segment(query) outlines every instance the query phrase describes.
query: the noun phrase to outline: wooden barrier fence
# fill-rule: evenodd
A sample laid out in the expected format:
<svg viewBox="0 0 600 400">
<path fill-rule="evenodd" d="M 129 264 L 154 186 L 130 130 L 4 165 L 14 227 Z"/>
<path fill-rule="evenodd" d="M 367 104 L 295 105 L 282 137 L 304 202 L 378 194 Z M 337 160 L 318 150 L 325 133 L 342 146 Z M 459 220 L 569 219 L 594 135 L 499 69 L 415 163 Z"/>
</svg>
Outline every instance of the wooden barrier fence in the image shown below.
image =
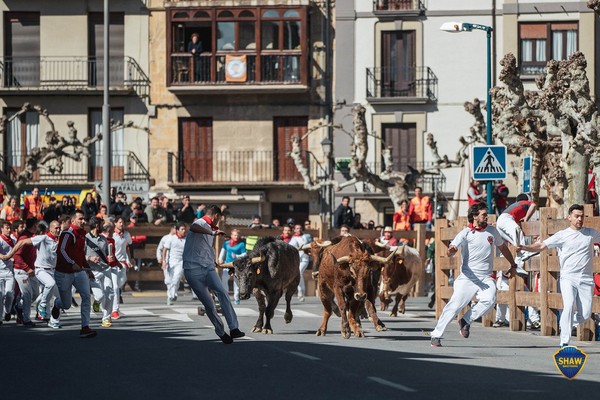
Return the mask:
<svg viewBox="0 0 600 400">
<path fill-rule="evenodd" d="M 134 258 L 145 260 L 155 260 L 157 247 L 162 237 L 169 232 L 169 226 L 158 226 L 148 224 L 127 229 L 132 236 L 146 236 L 146 242 L 144 248 L 136 248 L 132 250 Z M 424 262 L 426 258 L 426 239 L 433 237 L 434 233 L 426 230 L 424 224 L 417 224 L 414 231 L 394 231 L 392 235 L 399 240 L 403 239 L 411 241 L 419 252 Z M 138 271 L 128 271 L 128 277 L 130 281 L 161 281 L 165 279 L 159 265 L 155 266 Z M 277 236 L 281 235 L 281 230 L 268 228 L 258 229 L 253 229 L 242 226 L 227 225 L 222 228 L 227 234 L 233 229 L 238 229 L 242 237 L 253 236 L 263 237 L 268 236 Z M 320 229 L 305 230 L 305 233 L 311 234 L 315 238 L 331 238 L 339 236 L 339 229 L 328 229 L 324 224 Z M 360 239 L 377 239 L 381 235 L 378 230 L 352 230 L 352 235 Z M 427 285 L 430 281 L 429 276 L 424 274 L 425 279 L 417 283 L 413 295 L 418 296 L 424 296 Z M 310 277 L 310 270 L 305 278 L 307 285 L 307 293 L 314 294 L 315 288 Z M 217 257 L 224 242 L 224 238 L 218 237 L 215 243 Z"/>
<path fill-rule="evenodd" d="M 555 249 L 543 251 L 539 256 L 531 258 L 523 268 L 533 277 L 539 273 L 539 292 L 530 292 L 525 290 L 525 281 L 520 276 L 510 280 L 508 291 L 497 291 L 497 304 L 508 304 L 510 311 L 509 327 L 513 331 L 526 331 L 525 310 L 528 306 L 539 309 L 541 326 L 540 333 L 543 337 L 558 335 L 558 313 L 562 308 L 562 297 L 558 288 L 560 266 L 558 257 Z M 441 312 L 453 293 L 453 289 L 449 282 L 451 270 L 454 277 L 458 277 L 461 261 L 460 252 L 451 258 L 446 255 L 449 242 L 468 224 L 465 216 L 454 221 L 442 220 L 436 221 L 435 238 L 436 257 L 435 264 L 436 296 L 436 319 L 440 316 Z M 557 218 L 557 210 L 550 208 L 540 208 L 540 220 L 521 224 L 525 236 L 538 237 L 543 240 L 570 225 L 565 218 Z M 594 321 L 591 319 L 578 327 L 578 340 L 593 341 L 595 334 Z M 584 226 L 600 230 L 600 217 L 593 217 L 592 208 L 586 205 Z M 511 266 L 503 257 L 495 256 L 493 271 L 506 271 Z M 482 318 L 483 327 L 491 327 L 494 321 L 494 313 L 491 311 Z M 600 313 L 600 297 L 594 295 L 592 313 Z M 600 273 L 600 257 L 593 257 L 594 273 Z M 493 225 L 496 219 L 491 215 L 488 222 Z"/>
</svg>

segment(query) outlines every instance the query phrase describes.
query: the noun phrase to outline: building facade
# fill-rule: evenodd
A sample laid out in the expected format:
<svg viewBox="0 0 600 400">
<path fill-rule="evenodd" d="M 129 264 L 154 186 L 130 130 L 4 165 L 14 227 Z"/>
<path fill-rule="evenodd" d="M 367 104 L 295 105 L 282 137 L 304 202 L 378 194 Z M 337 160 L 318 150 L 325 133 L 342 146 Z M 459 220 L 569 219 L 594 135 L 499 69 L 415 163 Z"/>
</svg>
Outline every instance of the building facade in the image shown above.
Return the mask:
<svg viewBox="0 0 600 400">
<path fill-rule="evenodd" d="M 314 177 L 322 164 L 321 145 L 325 129 L 316 128 L 325 118 L 323 70 L 325 63 L 322 38 L 324 25 L 323 9 L 319 3 L 306 0 L 276 1 L 150 1 L 150 55 L 151 101 L 150 172 L 156 181 L 153 191 L 169 192 L 176 195 L 189 194 L 193 202 L 229 204 L 233 222 L 249 223 L 253 215 L 261 215 L 264 223 L 275 217 L 285 222 L 290 217 L 299 222 L 318 217 L 320 210 L 319 192 L 305 191 L 302 178 L 289 155 L 292 136 L 300 135 L 304 161 Z"/>
<path fill-rule="evenodd" d="M 70 121 L 80 141 L 102 131 L 103 78 L 103 2 L 99 0 L 67 0 L 59 2 L 5 0 L 0 3 L 1 18 L 0 23 L 0 108 L 2 115 L 8 118 L 0 142 L 2 157 L 0 168 L 10 176 L 17 175 L 34 148 L 46 146 L 46 133 L 54 127 L 63 137 L 74 134 Z M 111 119 L 123 128 L 115 128 L 112 134 L 112 179 L 116 186 L 142 194 L 149 184 L 148 161 L 148 98 L 149 94 L 148 63 L 148 11 L 143 1 L 114 0 L 110 2 L 110 49 L 109 68 Z M 78 193 L 102 180 L 102 142 L 98 142 L 89 155 L 79 162 L 65 157 L 62 173 L 53 173 L 52 162 L 37 172 L 30 186 L 38 186 L 47 193 Z M 39 106 L 49 114 L 50 120 L 32 110 L 15 116 L 25 103 Z"/>
<path fill-rule="evenodd" d="M 457 21 L 475 23 L 493 27 L 492 44 L 492 85 L 500 84 L 497 77 L 501 69 L 499 62 L 507 52 L 517 55 L 526 89 L 535 91 L 535 80 L 550 59 L 565 59 L 575 51 L 583 51 L 588 62 L 587 70 L 592 92 L 598 94 L 596 53 L 598 33 L 597 19 L 582 1 L 460 0 L 374 0 L 373 2 L 359 1 L 337 2 L 335 19 L 336 35 L 334 100 L 339 106 L 335 113 L 335 122 L 351 129 L 348 116 L 353 103 L 361 103 L 367 108 L 367 125 L 373 136 L 369 156 L 375 172 L 380 168 L 382 146 L 392 146 L 396 170 L 403 170 L 407 164 L 419 169 L 429 167 L 434 159 L 426 143 L 427 132 L 433 132 L 441 155 L 446 154 L 452 159 L 460 148 L 459 137 L 468 136 L 475 119 L 464 110 L 464 103 L 478 97 L 484 105 L 486 97 L 486 33 L 481 31 L 452 34 L 439 29 L 444 22 Z M 345 193 L 351 194 L 356 210 L 362 213 L 363 220 L 372 219 L 381 224 L 390 222 L 394 207 L 389 199 L 364 185 L 356 185 Z M 442 170 L 444 176 L 436 180 L 425 180 L 420 183 L 427 194 L 435 197 L 437 190 L 443 194 L 442 198 L 451 200 L 460 177 L 459 167 Z M 335 157 L 341 159 L 348 156 L 349 140 L 345 134 L 335 132 Z M 512 195 L 517 195 L 519 188 L 513 178 L 507 178 Z M 344 179 L 343 174 L 337 171 L 337 179 Z"/>
</svg>

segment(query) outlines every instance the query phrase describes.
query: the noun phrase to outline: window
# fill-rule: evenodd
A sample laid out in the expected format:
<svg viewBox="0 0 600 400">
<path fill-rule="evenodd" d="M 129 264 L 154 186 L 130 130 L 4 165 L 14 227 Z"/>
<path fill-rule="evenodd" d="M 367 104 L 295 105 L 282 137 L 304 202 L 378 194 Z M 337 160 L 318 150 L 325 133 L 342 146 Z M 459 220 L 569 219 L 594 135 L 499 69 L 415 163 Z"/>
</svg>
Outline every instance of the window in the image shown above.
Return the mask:
<svg viewBox="0 0 600 400">
<path fill-rule="evenodd" d="M 109 69 L 109 78 L 111 86 L 123 86 L 125 77 L 125 60 L 124 43 L 125 39 L 124 28 L 125 15 L 122 13 L 110 13 L 109 20 L 110 64 Z M 90 86 L 103 86 L 104 74 L 103 76 L 104 48 L 103 40 L 104 22 L 103 13 L 90 13 L 88 17 L 89 63 L 89 82 Z"/>
<path fill-rule="evenodd" d="M 31 154 L 32 149 L 39 146 L 39 114 L 36 112 L 26 112 L 12 119 L 6 126 L 6 131 L 4 147 L 5 165 L 6 169 L 12 168 L 18 172 L 25 162 L 27 155 Z M 6 110 L 6 117 L 9 119 L 17 114 L 18 110 Z"/>
<path fill-rule="evenodd" d="M 112 174 L 112 179 L 119 180 L 123 180 L 123 170 L 126 163 L 126 155 L 124 149 L 124 128 L 119 129 L 111 132 Z M 103 150 L 102 141 L 98 141 L 93 145 L 92 156 L 90 159 L 90 164 L 93 180 L 102 180 Z M 90 109 L 89 114 L 89 129 L 88 136 L 92 137 L 103 130 L 102 119 L 102 109 Z M 110 120 L 121 125 L 124 123 L 124 109 L 113 108 L 110 112 Z"/>
<path fill-rule="evenodd" d="M 232 84 L 257 83 L 306 83 L 308 59 L 307 11 L 306 7 L 255 7 L 250 9 L 249 8 L 208 8 L 170 11 L 170 41 L 169 48 L 171 55 L 170 84 L 210 84 L 223 83 Z M 245 68 L 245 78 L 233 80 L 230 75 L 231 71 L 239 71 Z M 195 48 L 201 50 L 192 54 L 190 45 L 193 35 L 197 35 L 199 44 Z M 232 69 L 226 66 L 236 57 L 235 65 L 231 64 Z"/>
<path fill-rule="evenodd" d="M 572 54 L 578 50 L 578 22 L 561 22 L 559 23 L 523 23 L 519 25 L 520 47 L 521 73 L 525 75 L 537 75 L 544 72 L 547 63 L 550 59 L 559 60 L 565 60 Z"/>
<path fill-rule="evenodd" d="M 213 135 L 211 118 L 179 118 L 179 157 L 178 174 L 180 182 L 186 182 L 213 181 L 213 173 L 212 169 L 213 161 L 213 148 L 212 143 Z"/>
<path fill-rule="evenodd" d="M 5 73 L 4 76 L 4 85 L 9 86 L 30 87 L 39 86 L 40 80 L 40 14 L 31 12 L 18 13 L 8 12 L 5 15 L 4 35 L 5 33 L 4 64 Z"/>
<path fill-rule="evenodd" d="M 383 97 L 411 96 L 415 96 L 416 92 L 416 31 L 383 31 L 382 36 L 381 81 L 382 85 L 381 92 Z"/>
<path fill-rule="evenodd" d="M 416 124 L 411 124 L 401 123 L 399 124 L 384 124 L 382 127 L 382 139 L 386 146 L 390 146 L 392 151 L 393 170 L 403 172 L 409 172 L 408 166 L 417 167 L 417 145 Z"/>
</svg>

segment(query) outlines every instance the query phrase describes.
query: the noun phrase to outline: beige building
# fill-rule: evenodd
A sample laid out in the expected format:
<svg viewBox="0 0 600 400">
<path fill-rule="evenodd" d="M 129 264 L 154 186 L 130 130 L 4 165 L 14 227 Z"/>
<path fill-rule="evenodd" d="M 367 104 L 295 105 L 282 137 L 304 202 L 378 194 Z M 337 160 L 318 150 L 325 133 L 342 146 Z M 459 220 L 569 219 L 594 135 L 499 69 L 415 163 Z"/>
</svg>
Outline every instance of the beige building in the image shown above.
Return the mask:
<svg viewBox="0 0 600 400">
<path fill-rule="evenodd" d="M 288 154 L 291 149 L 291 138 L 295 135 L 305 136 L 302 142 L 304 160 L 310 167 L 311 174 L 315 175 L 322 160 L 320 143 L 325 134 L 324 129 L 311 129 L 324 119 L 324 90 L 323 83 L 324 56 L 322 39 L 323 19 L 322 10 L 310 0 L 268 1 L 173 1 L 151 0 L 149 4 L 151 101 L 150 172 L 155 181 L 154 192 L 190 194 L 193 203 L 228 203 L 234 222 L 249 223 L 253 214 L 261 215 L 264 223 L 275 217 L 285 222 L 289 217 L 301 222 L 309 218 L 314 221 L 320 213 L 319 193 L 305 191 L 302 178 Z"/>
<path fill-rule="evenodd" d="M 0 36 L 0 112 L 10 119 L 0 140 L 2 158 L 0 165 L 1 170 L 12 176 L 20 171 L 26 158 L 34 148 L 46 146 L 45 133 L 51 129 L 50 122 L 34 111 L 14 116 L 25 102 L 46 108 L 57 131 L 64 137 L 70 132 L 66 122 L 72 121 L 80 140 L 102 131 L 103 41 L 103 0 L 63 0 L 59 2 L 33 1 L 0 1 Z M 110 54 L 109 65 L 111 120 L 125 124 L 132 124 L 135 128 L 116 129 L 112 134 L 112 179 L 116 186 L 132 194 L 142 194 L 149 184 L 148 161 L 148 113 L 149 80 L 148 75 L 148 11 L 144 1 L 110 0 Z M 66 158 L 62 173 L 53 173 L 48 169 L 40 170 L 31 185 L 46 188 L 48 193 L 77 193 L 101 180 L 103 164 L 100 142 L 92 151 L 90 156 L 79 162 Z"/>
</svg>

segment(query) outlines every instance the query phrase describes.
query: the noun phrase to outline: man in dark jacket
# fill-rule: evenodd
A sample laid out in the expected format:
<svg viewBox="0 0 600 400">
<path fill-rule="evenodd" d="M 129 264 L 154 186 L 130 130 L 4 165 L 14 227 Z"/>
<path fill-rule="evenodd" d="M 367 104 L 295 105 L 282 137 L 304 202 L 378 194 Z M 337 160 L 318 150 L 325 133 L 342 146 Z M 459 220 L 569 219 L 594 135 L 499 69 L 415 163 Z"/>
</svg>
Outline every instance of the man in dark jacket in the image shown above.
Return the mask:
<svg viewBox="0 0 600 400">
<path fill-rule="evenodd" d="M 343 196 L 341 203 L 335 211 L 333 216 L 334 226 L 335 228 L 339 228 L 343 225 L 354 226 L 354 214 L 352 210 L 349 206 L 350 198 L 347 196 Z"/>
<path fill-rule="evenodd" d="M 188 44 L 188 52 L 192 54 L 192 58 L 194 63 L 194 82 L 197 82 L 201 80 L 200 74 L 201 70 L 200 63 L 200 54 L 202 53 L 203 49 L 202 43 L 199 39 L 199 35 L 196 33 L 192 33 L 191 40 Z"/>
<path fill-rule="evenodd" d="M 192 223 L 196 219 L 196 215 L 195 211 L 191 205 L 189 195 L 183 195 L 182 202 L 180 206 L 177 210 L 176 217 L 178 222 Z"/>
</svg>

